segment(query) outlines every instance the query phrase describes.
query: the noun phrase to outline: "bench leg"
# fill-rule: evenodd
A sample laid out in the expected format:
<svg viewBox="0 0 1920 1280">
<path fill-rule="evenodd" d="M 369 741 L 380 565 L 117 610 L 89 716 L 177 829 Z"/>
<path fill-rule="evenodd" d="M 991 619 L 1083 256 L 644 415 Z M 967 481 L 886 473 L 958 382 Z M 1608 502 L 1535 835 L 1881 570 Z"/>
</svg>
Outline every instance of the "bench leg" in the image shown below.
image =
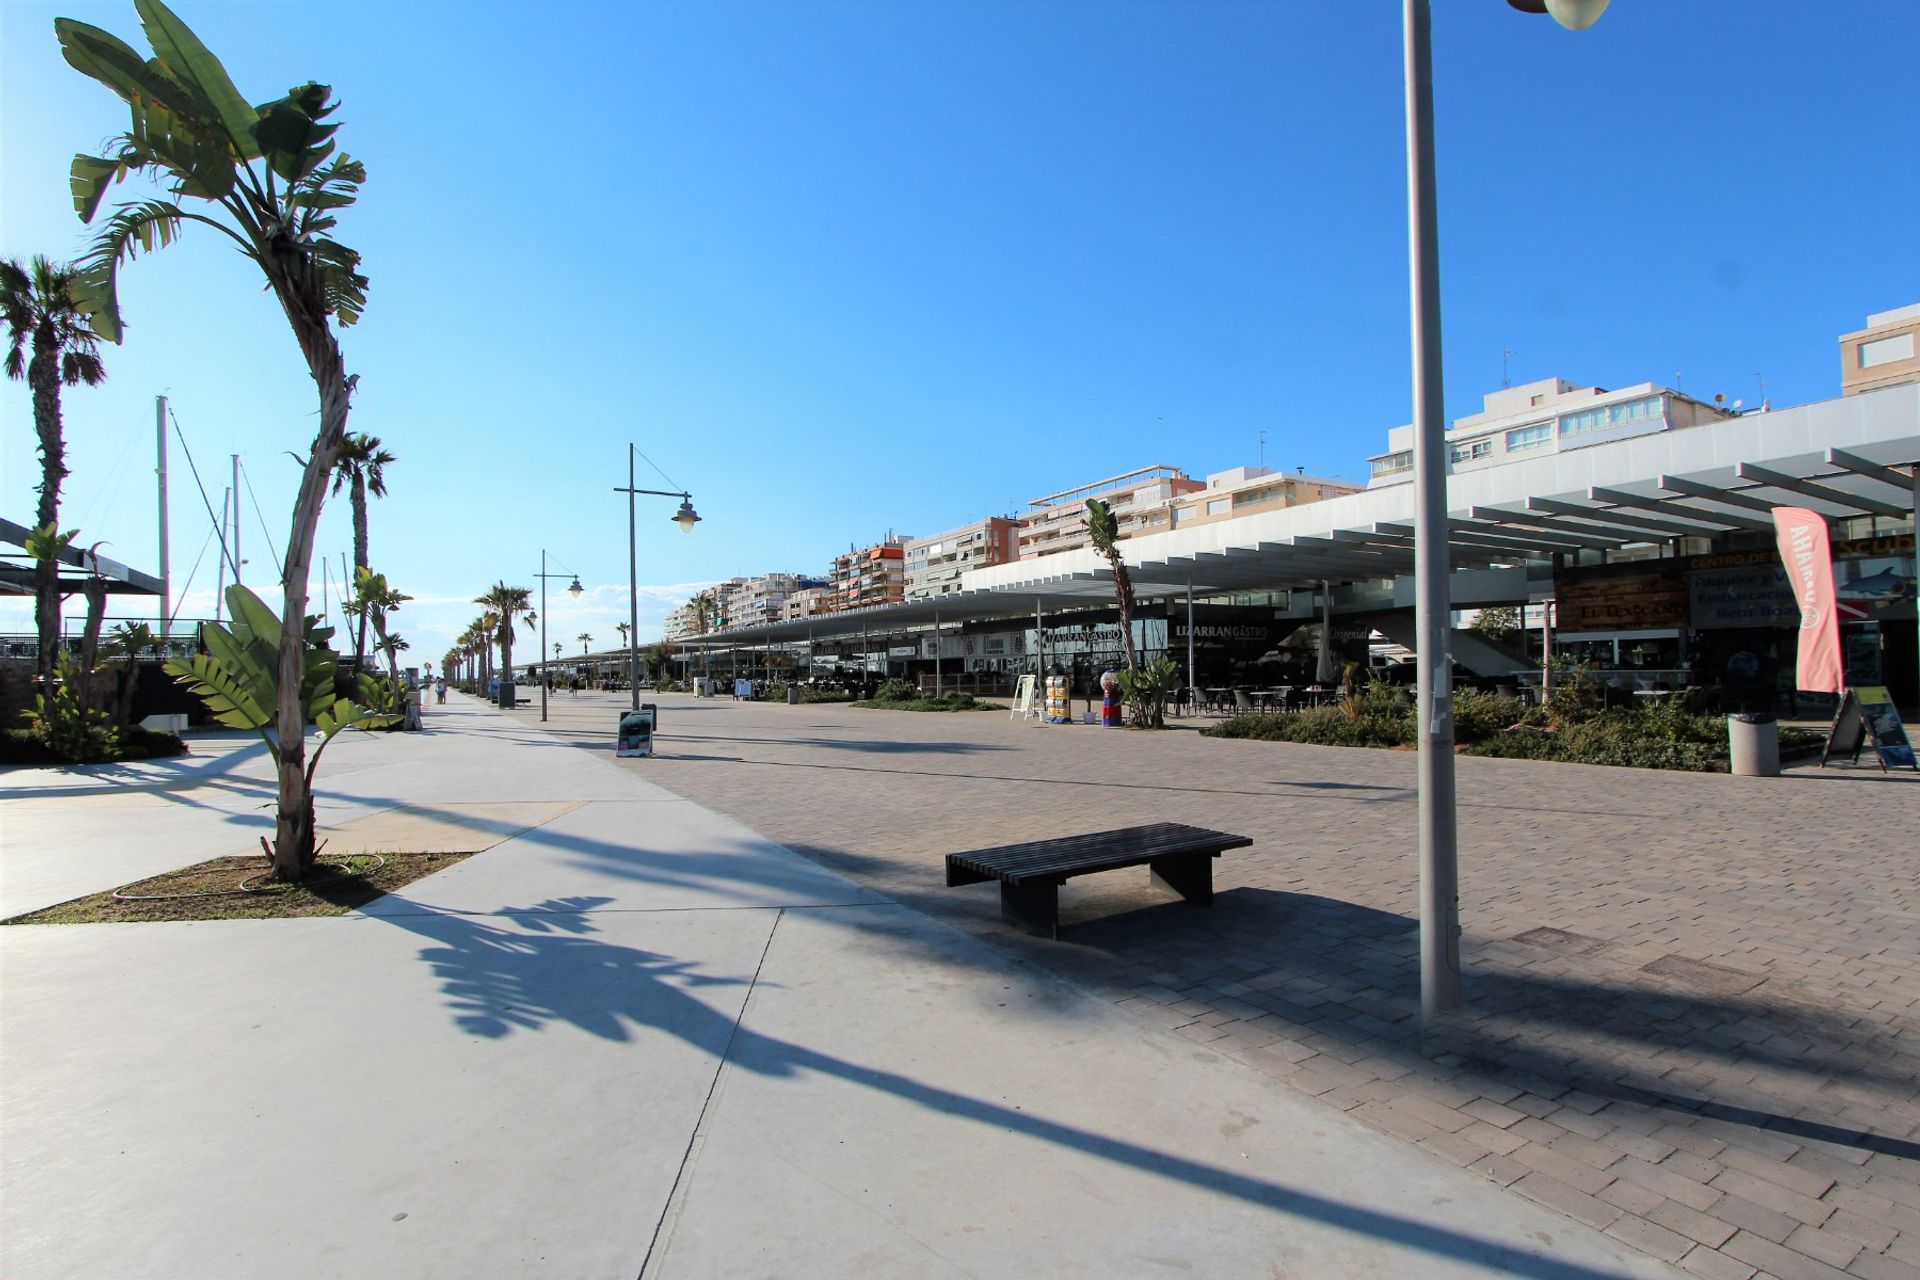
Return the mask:
<svg viewBox="0 0 1920 1280">
<path fill-rule="evenodd" d="M 1058 885 L 1052 882 L 1035 882 L 1017 885 L 1003 880 L 1001 886 L 1002 918 L 1021 924 L 1030 932 L 1054 939 L 1058 938 Z"/>
<path fill-rule="evenodd" d="M 1213 897 L 1211 882 L 1212 857 L 1208 856 L 1185 856 L 1151 860 L 1149 864 L 1152 886 L 1175 893 L 1187 901 L 1200 904 L 1211 904 Z"/>
</svg>

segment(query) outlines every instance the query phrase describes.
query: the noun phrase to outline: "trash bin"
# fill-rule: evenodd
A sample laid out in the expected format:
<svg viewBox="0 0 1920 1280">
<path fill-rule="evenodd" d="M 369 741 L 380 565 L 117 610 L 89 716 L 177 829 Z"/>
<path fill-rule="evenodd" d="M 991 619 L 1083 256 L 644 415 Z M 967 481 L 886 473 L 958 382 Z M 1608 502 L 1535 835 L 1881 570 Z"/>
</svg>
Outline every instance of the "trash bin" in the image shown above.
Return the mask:
<svg viewBox="0 0 1920 1280">
<path fill-rule="evenodd" d="M 498 690 L 498 705 L 503 708 L 511 708 L 515 706 L 515 681 L 503 679 L 499 681 Z"/>
<path fill-rule="evenodd" d="M 801 691 L 799 687 L 795 685 L 788 685 L 786 692 L 786 701 L 788 705 L 799 705 Z"/>
<path fill-rule="evenodd" d="M 1778 726 L 1776 717 L 1768 713 L 1736 713 L 1728 717 L 1728 725 L 1731 773 L 1740 776 L 1777 777 L 1780 771 Z"/>
</svg>

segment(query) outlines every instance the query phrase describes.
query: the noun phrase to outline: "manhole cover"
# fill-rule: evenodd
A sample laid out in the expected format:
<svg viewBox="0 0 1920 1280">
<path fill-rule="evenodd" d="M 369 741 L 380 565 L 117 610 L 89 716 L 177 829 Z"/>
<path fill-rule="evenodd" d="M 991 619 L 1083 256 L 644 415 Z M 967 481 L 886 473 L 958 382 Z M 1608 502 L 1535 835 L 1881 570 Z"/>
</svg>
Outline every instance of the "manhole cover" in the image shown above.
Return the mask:
<svg viewBox="0 0 1920 1280">
<path fill-rule="evenodd" d="M 1594 951 L 1608 945 L 1605 940 L 1551 927 L 1539 927 L 1514 936 L 1512 940 L 1534 946 L 1576 954 L 1583 954 Z"/>
<path fill-rule="evenodd" d="M 1642 971 L 1671 979 L 1706 993 L 1719 996 L 1736 996 L 1744 993 L 1765 982 L 1765 975 L 1759 975 L 1708 962 L 1668 954 L 1641 967 Z"/>
</svg>

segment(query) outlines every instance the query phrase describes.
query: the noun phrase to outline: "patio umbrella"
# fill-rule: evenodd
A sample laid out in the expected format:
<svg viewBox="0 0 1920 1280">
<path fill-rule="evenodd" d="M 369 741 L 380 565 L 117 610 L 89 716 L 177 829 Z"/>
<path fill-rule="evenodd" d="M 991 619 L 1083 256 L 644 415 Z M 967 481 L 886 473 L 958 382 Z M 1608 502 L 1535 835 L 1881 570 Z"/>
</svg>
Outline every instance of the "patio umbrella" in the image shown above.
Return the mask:
<svg viewBox="0 0 1920 1280">
<path fill-rule="evenodd" d="M 1323 686 L 1333 683 L 1336 676 L 1331 648 L 1331 626 L 1330 597 L 1327 581 L 1321 580 L 1322 616 L 1317 658 L 1316 681 Z"/>
</svg>

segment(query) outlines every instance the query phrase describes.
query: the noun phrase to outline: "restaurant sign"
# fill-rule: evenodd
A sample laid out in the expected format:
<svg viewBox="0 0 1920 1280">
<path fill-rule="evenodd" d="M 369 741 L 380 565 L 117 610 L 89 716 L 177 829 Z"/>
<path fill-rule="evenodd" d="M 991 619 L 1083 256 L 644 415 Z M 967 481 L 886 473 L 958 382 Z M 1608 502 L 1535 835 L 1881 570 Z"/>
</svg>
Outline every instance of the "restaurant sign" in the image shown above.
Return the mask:
<svg viewBox="0 0 1920 1280">
<path fill-rule="evenodd" d="M 1557 588 L 1557 627 L 1564 633 L 1624 630 L 1653 630 L 1686 627 L 1689 603 L 1686 586 L 1677 574 L 1655 573 L 1590 578 L 1561 583 Z"/>
</svg>

